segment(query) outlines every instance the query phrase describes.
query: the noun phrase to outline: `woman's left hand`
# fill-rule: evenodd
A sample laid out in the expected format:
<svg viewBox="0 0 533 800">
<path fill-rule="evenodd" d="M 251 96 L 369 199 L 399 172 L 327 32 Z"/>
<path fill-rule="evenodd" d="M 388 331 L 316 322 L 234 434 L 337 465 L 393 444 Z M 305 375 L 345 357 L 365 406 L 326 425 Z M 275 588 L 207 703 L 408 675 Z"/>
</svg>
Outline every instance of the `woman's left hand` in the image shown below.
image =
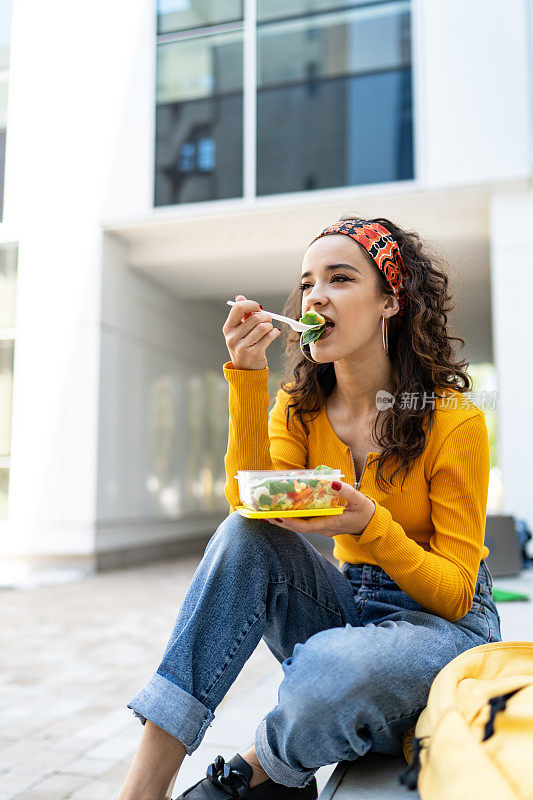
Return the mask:
<svg viewBox="0 0 533 800">
<path fill-rule="evenodd" d="M 376 507 L 373 501 L 346 482 L 335 481 L 332 485 L 336 494 L 346 500 L 346 505 L 342 514 L 332 516 L 311 518 L 300 517 L 280 518 L 263 518 L 268 522 L 281 527 L 303 533 L 317 533 L 327 537 L 331 537 L 341 534 L 361 534 L 372 519 Z M 341 486 L 337 491 L 335 486 Z"/>
</svg>

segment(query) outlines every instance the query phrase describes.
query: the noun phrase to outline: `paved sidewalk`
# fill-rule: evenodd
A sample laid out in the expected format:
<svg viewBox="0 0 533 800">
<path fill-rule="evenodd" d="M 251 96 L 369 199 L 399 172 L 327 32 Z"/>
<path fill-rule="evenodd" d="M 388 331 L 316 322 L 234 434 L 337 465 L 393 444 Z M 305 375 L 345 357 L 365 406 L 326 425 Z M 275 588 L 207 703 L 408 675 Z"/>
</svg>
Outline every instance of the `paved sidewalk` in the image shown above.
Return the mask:
<svg viewBox="0 0 533 800">
<path fill-rule="evenodd" d="M 157 667 L 173 623 L 199 561 L 199 557 L 90 576 L 75 582 L 28 589 L 0 589 L 0 644 L 1 648 L 0 709 L 2 724 L 0 735 L 0 800 L 114 800 L 129 768 L 143 727 L 126 704 Z M 214 721 L 197 751 L 183 762 L 173 793 L 175 797 L 203 776 L 208 765 L 218 753 L 227 758 L 248 748 L 254 742 L 254 731 L 262 717 L 277 703 L 277 689 L 284 675 L 281 667 L 262 640 L 216 711 Z M 322 768 L 317 774 L 319 789 L 324 786 L 335 765 Z"/>
<path fill-rule="evenodd" d="M 91 576 L 75 582 L 28 589 L 0 589 L 0 640 L 2 668 L 0 674 L 0 800 L 114 800 L 129 768 L 143 726 L 125 705 L 153 672 L 159 662 L 176 615 L 200 558 L 196 557 Z M 262 717 L 277 703 L 277 690 L 284 673 L 262 640 L 217 710 L 215 719 L 194 756 L 185 758 L 173 792 L 175 796 L 205 775 L 206 766 L 218 753 L 227 758 L 253 744 L 255 728 Z M 533 640 L 533 619 L 530 602 L 499 603 L 504 639 Z M 528 592 L 533 598 L 533 569 L 514 579 L 495 580 L 495 586 Z M 316 772 L 320 791 L 325 785 L 335 766 L 329 765 Z"/>
</svg>

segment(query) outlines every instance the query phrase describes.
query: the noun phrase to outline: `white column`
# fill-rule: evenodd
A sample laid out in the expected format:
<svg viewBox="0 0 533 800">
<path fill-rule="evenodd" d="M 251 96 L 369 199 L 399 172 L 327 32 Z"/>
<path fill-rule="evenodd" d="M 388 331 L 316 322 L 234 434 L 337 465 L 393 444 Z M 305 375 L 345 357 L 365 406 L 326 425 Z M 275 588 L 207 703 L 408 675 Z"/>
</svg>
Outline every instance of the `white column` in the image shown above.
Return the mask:
<svg viewBox="0 0 533 800">
<path fill-rule="evenodd" d="M 530 167 L 529 97 L 531 90 L 528 77 L 530 66 L 527 37 L 529 0 L 512 0 L 488 3 L 482 0 L 413 0 L 413 47 L 415 136 L 417 175 L 429 187 L 459 186 L 486 181 L 528 177 Z M 505 98 L 505 114 L 496 98 Z"/>
<path fill-rule="evenodd" d="M 243 184 L 244 197 L 249 201 L 254 199 L 256 195 L 257 141 L 257 42 L 256 13 L 256 0 L 245 0 L 244 7 L 243 72 L 243 172 L 244 179 Z"/>
<path fill-rule="evenodd" d="M 502 512 L 524 518 L 533 529 L 533 493 L 532 488 L 533 426 L 530 421 L 533 408 L 533 347 L 531 337 L 533 270 L 533 191 L 519 191 L 496 194 L 492 198 L 490 220 L 491 252 L 491 284 L 494 356 L 498 379 L 498 444 L 499 460 L 503 475 L 504 491 Z"/>
<path fill-rule="evenodd" d="M 60 0 L 40 4 L 29 0 L 14 0 L 9 97 L 5 203 L 5 223 L 19 238 L 19 261 L 10 498 L 7 531 L 0 538 L 0 554 L 38 554 L 88 555 L 94 551 L 97 478 L 98 414 L 100 379 L 102 251 L 102 221 L 120 212 L 130 216 L 145 216 L 150 206 L 152 189 L 153 64 L 155 56 L 155 5 L 141 0 L 98 0 L 83 4 L 82 27 L 76 27 L 72 3 Z"/>
</svg>

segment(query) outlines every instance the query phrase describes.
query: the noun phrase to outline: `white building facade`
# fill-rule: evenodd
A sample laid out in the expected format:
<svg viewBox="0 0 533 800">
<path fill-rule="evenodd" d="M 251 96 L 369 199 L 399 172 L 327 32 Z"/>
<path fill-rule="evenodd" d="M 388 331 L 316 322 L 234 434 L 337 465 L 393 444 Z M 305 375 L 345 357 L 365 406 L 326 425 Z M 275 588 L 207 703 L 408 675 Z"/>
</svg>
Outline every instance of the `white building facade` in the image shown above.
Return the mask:
<svg viewBox="0 0 533 800">
<path fill-rule="evenodd" d="M 533 283 L 532 12 L 531 0 L 404 0 L 353 2 L 338 0 L 160 0 L 159 9 L 144 0 L 97 0 L 84 6 L 82 30 L 72 31 L 72 4 L 57 0 L 42 5 L 14 0 L 8 35 L 3 31 L 0 87 L 6 85 L 0 127 L 5 145 L 3 216 L 0 224 L 1 346 L 0 558 L 109 567 L 177 553 L 210 536 L 229 509 L 223 493 L 227 422 L 227 387 L 221 369 L 228 356 L 221 329 L 228 312 L 226 301 L 240 292 L 277 312 L 298 275 L 306 246 L 322 227 L 350 210 L 367 217 L 386 217 L 421 233 L 448 261 L 456 305 L 450 328 L 467 343 L 461 354 L 473 365 L 493 365 L 497 391 L 497 464 L 504 486 L 498 510 L 533 522 L 529 459 L 533 438 L 525 413 L 533 404 L 533 359 L 529 343 L 529 287 Z M 279 375 L 280 345 L 272 345 L 272 390 Z"/>
</svg>

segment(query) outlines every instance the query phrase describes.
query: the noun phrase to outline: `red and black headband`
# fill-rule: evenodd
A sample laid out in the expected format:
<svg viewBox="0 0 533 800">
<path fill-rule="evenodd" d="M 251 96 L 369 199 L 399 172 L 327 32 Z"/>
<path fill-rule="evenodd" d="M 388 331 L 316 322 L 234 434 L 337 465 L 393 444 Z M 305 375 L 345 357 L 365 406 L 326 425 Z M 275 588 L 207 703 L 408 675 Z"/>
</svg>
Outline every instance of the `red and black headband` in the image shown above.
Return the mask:
<svg viewBox="0 0 533 800">
<path fill-rule="evenodd" d="M 326 228 L 312 240 L 311 245 L 319 238 L 326 235 L 345 234 L 361 244 L 367 251 L 392 288 L 400 306 L 396 315 L 400 320 L 403 316 L 408 300 L 405 288 L 406 270 L 398 245 L 387 229 L 380 224 L 363 220 L 347 220 L 334 223 Z"/>
</svg>

